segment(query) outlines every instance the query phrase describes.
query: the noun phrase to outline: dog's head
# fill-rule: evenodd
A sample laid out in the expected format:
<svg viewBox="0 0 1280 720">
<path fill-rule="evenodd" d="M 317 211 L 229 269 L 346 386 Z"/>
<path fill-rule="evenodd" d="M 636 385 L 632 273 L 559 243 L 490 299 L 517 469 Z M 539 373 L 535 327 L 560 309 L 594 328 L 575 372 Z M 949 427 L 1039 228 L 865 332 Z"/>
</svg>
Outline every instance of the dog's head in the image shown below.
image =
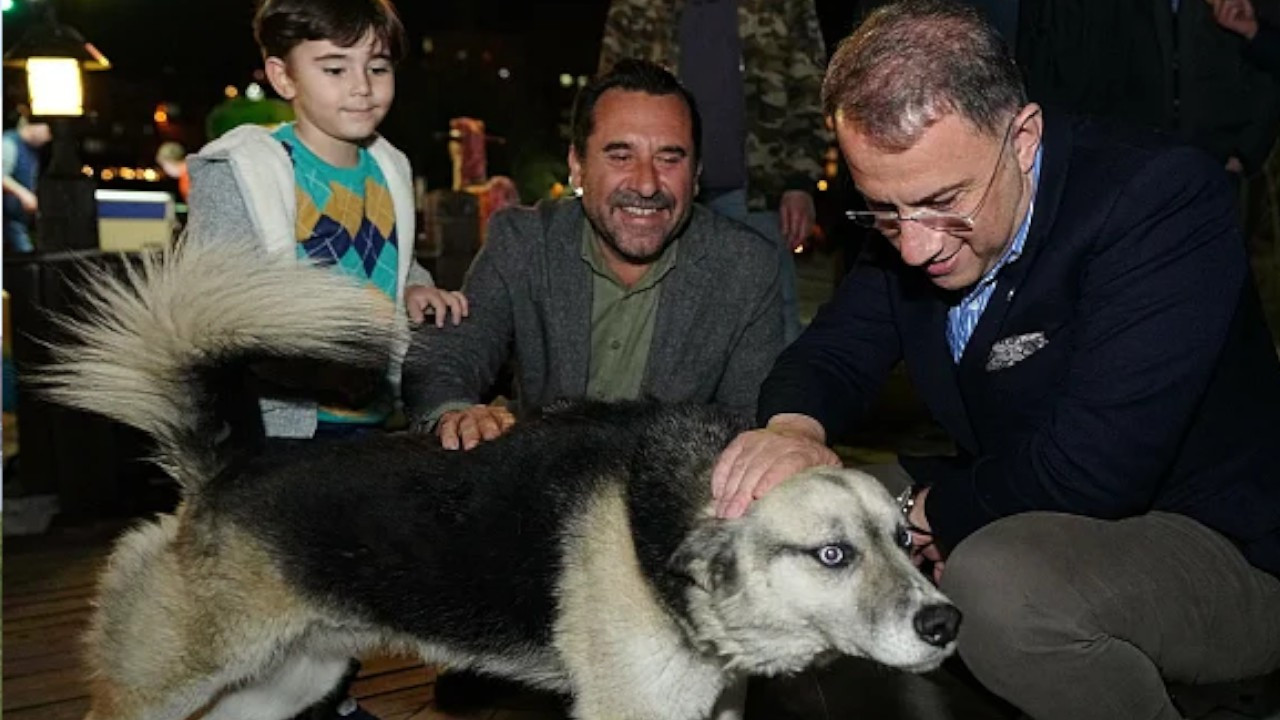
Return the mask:
<svg viewBox="0 0 1280 720">
<path fill-rule="evenodd" d="M 905 547 L 909 537 L 893 497 L 873 478 L 855 470 L 815 469 L 794 476 L 757 500 L 743 517 L 735 520 L 705 519 L 688 535 L 670 561 L 669 569 L 688 578 L 688 618 L 696 640 L 728 659 L 732 668 L 755 674 L 774 674 L 798 671 L 823 656 L 837 653 L 868 658 L 887 665 L 917 672 L 934 668 L 953 651 L 960 613 L 910 562 Z"/>
</svg>

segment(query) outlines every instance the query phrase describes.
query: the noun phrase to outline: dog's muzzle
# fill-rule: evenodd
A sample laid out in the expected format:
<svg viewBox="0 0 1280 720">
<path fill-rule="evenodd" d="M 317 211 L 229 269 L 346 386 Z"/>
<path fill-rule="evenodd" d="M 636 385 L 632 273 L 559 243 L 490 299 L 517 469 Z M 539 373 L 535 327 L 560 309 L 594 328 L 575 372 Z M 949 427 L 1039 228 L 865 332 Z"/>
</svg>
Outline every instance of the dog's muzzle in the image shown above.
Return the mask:
<svg viewBox="0 0 1280 720">
<path fill-rule="evenodd" d="M 924 607 L 913 617 L 913 626 L 920 638 L 930 645 L 937 647 L 944 647 L 955 640 L 961 620 L 961 612 L 952 604 L 933 604 Z"/>
</svg>

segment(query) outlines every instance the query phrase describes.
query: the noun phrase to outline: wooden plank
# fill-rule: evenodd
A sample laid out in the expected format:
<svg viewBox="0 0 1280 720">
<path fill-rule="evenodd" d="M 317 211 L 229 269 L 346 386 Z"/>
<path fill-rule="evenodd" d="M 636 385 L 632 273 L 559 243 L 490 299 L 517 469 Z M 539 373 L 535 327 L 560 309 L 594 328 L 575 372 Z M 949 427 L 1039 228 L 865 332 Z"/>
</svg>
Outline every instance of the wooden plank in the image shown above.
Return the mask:
<svg viewBox="0 0 1280 720">
<path fill-rule="evenodd" d="M 10 631 L 6 628 L 3 641 L 3 656 L 6 663 L 12 659 L 20 659 L 59 653 L 80 654 L 82 646 L 81 639 L 88 627 L 87 622 L 69 622 L 66 623 L 22 631 Z"/>
<path fill-rule="evenodd" d="M 9 617 L 11 609 L 48 601 L 75 598 L 79 598 L 87 605 L 93 597 L 97 587 L 96 582 L 87 582 L 82 584 L 70 585 L 59 589 L 40 592 L 26 593 L 9 592 L 7 587 L 4 593 L 3 605 L 5 617 Z"/>
<path fill-rule="evenodd" d="M 387 655 L 378 654 L 360 658 L 361 666 L 360 676 L 369 676 L 392 671 L 418 667 L 423 668 L 429 672 L 433 681 L 436 673 L 434 668 L 423 664 L 419 658 L 411 656 Z"/>
<path fill-rule="evenodd" d="M 429 674 L 424 667 L 415 667 L 407 669 L 392 671 L 368 677 L 358 677 L 352 685 L 351 694 L 357 698 L 376 695 L 398 689 L 419 686 L 426 687 L 434 684 L 434 676 Z"/>
<path fill-rule="evenodd" d="M 29 610 L 10 613 L 6 608 L 4 612 L 4 622 L 6 630 L 10 629 L 10 622 L 14 630 L 27 630 L 33 628 L 46 628 L 50 625 L 57 625 L 63 623 L 87 623 L 92 610 L 87 601 L 80 600 L 76 601 L 60 600 L 59 601 L 39 603 L 27 606 Z"/>
<path fill-rule="evenodd" d="M 3 677 L 6 681 L 15 678 L 53 670 L 69 671 L 81 675 L 84 667 L 82 659 L 78 653 L 66 652 L 54 652 L 22 658 L 10 658 L 6 652 L 3 664 Z"/>
<path fill-rule="evenodd" d="M 6 708 L 4 712 L 4 720 L 83 720 L 89 709 L 89 703 L 87 698 L 77 698 L 70 700 L 11 710 Z"/>
<path fill-rule="evenodd" d="M 13 679 L 6 678 L 4 682 L 3 707 L 6 715 L 10 710 L 87 697 L 88 692 L 85 684 L 78 673 L 70 673 L 60 670 L 37 673 Z"/>
<path fill-rule="evenodd" d="M 428 686 L 419 686 L 409 688 L 399 689 L 374 696 L 358 698 L 360 705 L 369 712 L 382 720 L 394 720 L 398 718 L 407 718 L 429 706 L 433 699 L 432 688 Z"/>
</svg>

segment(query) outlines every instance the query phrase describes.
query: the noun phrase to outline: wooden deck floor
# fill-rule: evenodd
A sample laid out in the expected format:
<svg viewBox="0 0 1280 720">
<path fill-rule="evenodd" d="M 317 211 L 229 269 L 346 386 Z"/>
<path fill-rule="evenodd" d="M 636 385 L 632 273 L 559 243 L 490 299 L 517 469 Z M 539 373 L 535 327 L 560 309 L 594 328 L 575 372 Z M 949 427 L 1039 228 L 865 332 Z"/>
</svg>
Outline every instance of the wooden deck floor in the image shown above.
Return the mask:
<svg viewBox="0 0 1280 720">
<path fill-rule="evenodd" d="M 122 527 L 116 523 L 84 528 L 56 528 L 45 536 L 5 540 L 3 575 L 3 715 L 6 720 L 81 720 L 89 707 L 80 659 L 80 639 L 87 625 L 96 575 L 106 557 L 111 541 Z M 558 720 L 563 715 L 547 708 L 545 700 L 534 696 L 505 699 L 505 707 L 487 708 L 463 715 L 444 713 L 435 707 L 434 689 L 437 671 L 414 659 L 391 657 L 364 658 L 361 673 L 351 689 L 363 707 L 384 720 Z"/>
</svg>

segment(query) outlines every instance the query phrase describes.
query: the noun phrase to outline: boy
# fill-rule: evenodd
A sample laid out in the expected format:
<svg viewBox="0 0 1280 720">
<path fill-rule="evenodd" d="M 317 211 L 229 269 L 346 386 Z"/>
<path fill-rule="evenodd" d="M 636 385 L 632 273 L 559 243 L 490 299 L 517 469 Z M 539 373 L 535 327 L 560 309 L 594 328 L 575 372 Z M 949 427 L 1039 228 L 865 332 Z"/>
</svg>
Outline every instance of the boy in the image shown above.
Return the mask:
<svg viewBox="0 0 1280 720">
<path fill-rule="evenodd" d="M 414 212 L 411 171 L 407 158 L 375 132 L 394 98 L 394 64 L 405 52 L 404 30 L 389 0 L 263 0 L 254 19 L 255 37 L 263 54 L 267 77 L 278 94 L 291 104 L 296 120 L 270 131 L 258 126 L 239 126 L 188 159 L 192 181 L 187 242 L 258 242 L 269 252 L 293 253 L 301 260 L 330 265 L 391 298 L 416 325 L 430 313 L 441 327 L 449 314 L 456 325 L 469 312 L 464 296 L 435 288 L 430 274 L 413 260 Z M 332 396 L 321 403 L 264 397 L 262 402 L 264 429 L 269 436 L 307 438 L 320 434 L 342 435 L 385 424 L 398 394 L 401 357 L 394 359 L 379 387 L 370 394 L 363 375 L 354 383 L 336 368 L 308 369 L 307 377 L 298 377 L 299 368 L 271 369 L 270 380 L 286 387 L 294 384 L 313 389 L 317 380 L 328 380 Z M 300 719 L 373 718 L 347 696 L 347 687 L 359 664 L 353 661 L 347 678 L 330 697 L 303 714 Z"/>
<path fill-rule="evenodd" d="M 375 132 L 394 98 L 394 62 L 404 54 L 404 28 L 388 0 L 264 0 L 254 18 L 255 35 L 264 57 L 267 77 L 279 95 L 291 104 L 296 120 L 271 131 L 257 126 L 239 126 L 189 159 L 192 185 L 187 239 L 202 242 L 257 242 L 269 252 L 293 252 L 301 259 L 331 266 L 388 295 L 415 325 L 430 313 L 439 327 L 451 313 L 455 325 L 469 312 L 463 295 L 434 288 L 430 274 L 413 260 L 414 214 L 411 171 L 406 157 Z M 268 436 L 303 438 L 384 424 L 398 393 L 400 359 L 395 359 L 383 385 L 372 394 L 364 387 L 337 387 L 337 400 L 323 404 L 263 398 L 264 424 Z M 287 387 L 314 379 L 273 372 L 271 379 Z"/>
</svg>

